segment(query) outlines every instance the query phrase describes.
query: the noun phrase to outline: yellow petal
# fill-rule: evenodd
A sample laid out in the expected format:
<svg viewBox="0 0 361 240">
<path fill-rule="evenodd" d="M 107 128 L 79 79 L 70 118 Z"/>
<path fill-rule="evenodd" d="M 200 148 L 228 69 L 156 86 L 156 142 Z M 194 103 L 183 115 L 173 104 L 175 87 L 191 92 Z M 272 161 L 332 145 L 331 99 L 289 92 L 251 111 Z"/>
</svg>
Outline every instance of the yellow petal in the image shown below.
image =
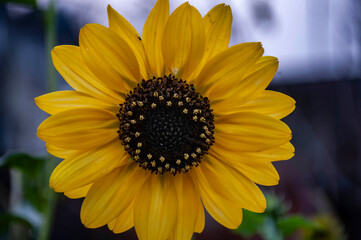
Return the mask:
<svg viewBox="0 0 361 240">
<path fill-rule="evenodd" d="M 141 74 L 144 79 L 148 79 L 153 76 L 148 76 L 148 63 L 145 54 L 144 47 L 139 34 L 129 22 L 117 12 L 108 4 L 107 13 L 108 11 L 109 28 L 120 36 L 127 43 L 134 53 L 138 61 Z"/>
<path fill-rule="evenodd" d="M 272 164 L 273 163 L 265 163 L 263 164 L 251 163 L 252 162 L 245 164 L 238 164 L 237 169 L 252 181 L 258 184 L 266 186 L 273 186 L 278 184 L 280 178 L 278 173 L 277 171 Z"/>
<path fill-rule="evenodd" d="M 247 74 L 243 80 L 242 80 L 240 85 L 240 89 L 242 89 L 242 97 L 245 99 L 256 95 L 263 91 L 269 84 L 277 71 L 279 64 L 278 59 L 274 57 L 270 56 L 264 56 L 254 65 L 249 69 Z"/>
<path fill-rule="evenodd" d="M 221 142 L 226 145 L 237 145 L 240 151 L 251 152 L 256 151 L 260 151 L 280 146 L 287 143 L 292 138 L 291 131 L 287 125 L 281 121 L 264 115 L 250 112 L 241 112 L 223 116 L 216 119 L 215 140 Z"/>
<path fill-rule="evenodd" d="M 210 154 L 220 159 L 222 156 L 226 156 L 228 160 L 229 158 L 237 162 L 241 162 L 246 163 L 251 161 L 252 162 L 260 164 L 260 163 L 264 163 L 283 160 L 287 160 L 293 157 L 295 150 L 292 144 L 289 142 L 285 144 L 278 147 L 273 148 L 262 151 L 252 152 L 246 152 L 240 149 L 237 144 L 229 145 L 226 144 L 221 141 L 216 141 L 214 145 L 210 149 Z M 232 163 L 235 164 L 237 163 Z"/>
<path fill-rule="evenodd" d="M 76 91 L 57 91 L 59 92 L 54 92 L 43 95 L 35 98 L 35 102 L 39 108 L 48 113 L 52 115 L 62 111 L 67 110 L 72 108 L 83 107 L 94 107 L 116 113 L 119 109 L 119 105 L 106 102 L 96 98 L 84 93 Z"/>
<path fill-rule="evenodd" d="M 207 39 L 205 52 L 204 59 L 208 60 L 220 52 L 227 49 L 229 44 L 231 34 L 232 20 L 232 12 L 230 7 L 223 3 L 214 7 L 207 13 L 203 19 L 206 31 L 206 35 Z"/>
<path fill-rule="evenodd" d="M 169 0 L 157 0 L 156 4 L 150 13 L 145 23 L 142 34 L 144 47 L 149 61 L 150 67 L 150 76 L 161 77 L 165 74 L 165 66 L 162 54 L 161 47 L 161 42 L 164 30 L 164 27 L 169 16 Z"/>
<path fill-rule="evenodd" d="M 232 202 L 219 196 L 215 194 L 210 193 L 206 191 L 202 191 L 202 195 L 204 198 L 203 202 L 208 212 L 217 222 L 226 227 L 230 229 L 236 229 L 241 225 L 243 216 L 241 208 Z"/>
<path fill-rule="evenodd" d="M 277 71 L 278 67 L 278 62 L 277 58 L 273 57 L 266 56 L 261 58 L 257 63 L 251 66 L 247 69 L 247 73 L 240 79 L 235 86 L 234 84 L 235 90 L 231 97 L 223 99 L 223 101 L 213 102 L 212 107 L 216 112 L 229 107 L 237 107 L 258 96 L 258 94 L 262 93 L 269 84 Z"/>
<path fill-rule="evenodd" d="M 184 3 L 175 10 L 168 19 L 167 23 L 165 27 L 162 42 L 162 51 L 165 61 L 165 63 L 171 73 L 179 78 L 187 79 L 187 77 L 191 75 L 193 71 L 199 64 L 203 56 L 205 48 L 205 31 L 203 22 L 200 14 L 197 9 L 187 3 Z"/>
<path fill-rule="evenodd" d="M 243 76 L 247 73 L 247 69 L 257 61 L 262 55 L 264 51 L 260 43 L 244 43 L 231 47 L 215 56 L 206 63 L 195 82 L 197 88 L 203 96 L 207 96 L 211 99 L 211 104 L 215 101 L 219 101 L 232 95 L 239 89 L 238 85 Z"/>
<path fill-rule="evenodd" d="M 266 201 L 260 189 L 249 179 L 240 172 L 228 165 L 208 155 L 207 157 L 197 169 L 196 173 L 199 182 L 198 187 L 204 189 L 204 191 L 209 191 L 208 195 L 216 194 L 223 198 L 228 200 L 239 207 L 255 212 L 263 212 L 266 207 Z M 201 190 L 203 204 L 205 200 Z M 206 204 L 205 206 L 208 210 Z"/>
<path fill-rule="evenodd" d="M 211 58 L 220 52 L 227 49 L 229 44 L 231 32 L 232 20 L 232 12 L 230 7 L 222 3 L 212 8 L 203 18 L 203 22 L 205 27 L 206 37 L 206 43 L 205 52 L 201 62 L 193 74 L 190 80 L 192 81 L 199 73 L 206 62 Z"/>
<path fill-rule="evenodd" d="M 277 119 L 281 119 L 286 116 L 290 114 L 295 108 L 295 101 L 290 97 L 284 94 L 275 91 L 265 90 L 254 98 L 248 101 L 241 105 L 227 108 L 217 108 L 216 115 L 229 114 L 239 112 L 253 112 L 263 114 Z"/>
<path fill-rule="evenodd" d="M 242 220 L 242 210 L 240 205 L 225 198 L 221 196 L 215 191 L 216 189 L 207 182 L 205 177 L 201 170 L 197 168 L 196 171 L 191 172 L 192 176 L 197 183 L 202 199 L 202 201 L 209 214 L 218 222 L 224 226 L 231 229 L 236 229 L 241 224 Z M 228 186 L 222 186 L 223 188 Z"/>
<path fill-rule="evenodd" d="M 73 108 L 68 110 L 60 112 L 51 116 L 41 123 L 37 133 L 38 137 L 48 143 L 61 148 L 74 149 L 89 149 L 94 147 L 103 145 L 118 137 L 117 129 L 119 124 L 117 117 L 115 115 L 103 110 L 92 108 Z"/>
<path fill-rule="evenodd" d="M 190 175 L 179 175 L 174 176 L 175 186 L 177 193 L 177 201 L 178 209 L 177 218 L 174 230 L 172 232 L 172 239 L 177 240 L 191 239 L 197 223 L 199 212 L 199 208 L 203 208 L 202 204 L 200 200 L 200 196 L 196 188 Z"/>
<path fill-rule="evenodd" d="M 81 220 L 84 225 L 89 228 L 97 228 L 109 223 L 121 215 L 132 203 L 140 187 L 149 175 L 147 172 L 141 169 L 135 164 L 129 164 L 125 166 L 117 168 L 102 178 L 96 181 L 88 193 L 83 203 L 81 210 Z"/>
<path fill-rule="evenodd" d="M 124 150 L 119 140 L 116 140 L 99 148 L 88 151 L 63 161 L 55 168 L 50 178 L 50 187 L 54 189 L 57 192 L 66 192 L 89 184 L 111 171 L 116 167 L 124 163 L 129 159 L 129 155 Z"/>
<path fill-rule="evenodd" d="M 111 221 L 108 225 L 108 228 L 116 234 L 124 232 L 130 229 L 134 226 L 134 202 L 133 202 L 115 219 Z"/>
<path fill-rule="evenodd" d="M 99 24 L 87 24 L 81 29 L 79 39 L 80 50 L 85 61 L 90 70 L 110 88 L 122 93 L 126 92 L 136 86 L 137 82 L 141 80 L 139 66 L 135 55 L 132 50 L 126 42 L 111 30 Z"/>
<path fill-rule="evenodd" d="M 177 216 L 177 193 L 174 185 L 170 181 L 173 176 L 169 175 L 158 176 L 153 174 L 143 185 L 139 191 L 135 201 L 134 217 L 135 229 L 139 240 L 165 240 L 170 236 L 171 232 L 174 228 Z"/>
<path fill-rule="evenodd" d="M 199 209 L 197 222 L 195 228 L 194 232 L 201 233 L 203 231 L 205 224 L 205 216 L 203 204 Z"/>
<path fill-rule="evenodd" d="M 215 149 L 209 154 L 213 157 L 225 163 L 241 172 L 244 175 L 254 182 L 261 185 L 270 186 L 277 185 L 279 181 L 279 177 L 278 173 L 270 161 L 255 161 L 251 158 L 239 158 L 243 155 L 238 156 L 237 154 L 226 151 L 218 152 L 214 153 Z"/>
<path fill-rule="evenodd" d="M 69 198 L 73 199 L 82 198 L 86 196 L 88 192 L 92 185 L 93 184 L 90 184 L 88 185 L 65 192 L 64 191 L 64 195 L 65 195 Z"/>
<path fill-rule="evenodd" d="M 57 147 L 53 145 L 46 143 L 46 148 L 49 154 L 53 155 L 54 156 L 59 158 L 63 158 L 63 159 L 67 157 L 68 155 L 73 153 L 77 151 L 75 150 L 71 150 Z"/>
<path fill-rule="evenodd" d="M 81 55 L 79 47 L 75 46 L 64 45 L 62 46 L 58 46 L 53 49 L 51 53 L 54 66 L 72 88 L 103 100 L 117 104 L 125 99 L 122 96 L 105 86 L 104 83 L 95 76 L 93 74 L 87 67 Z"/>
</svg>

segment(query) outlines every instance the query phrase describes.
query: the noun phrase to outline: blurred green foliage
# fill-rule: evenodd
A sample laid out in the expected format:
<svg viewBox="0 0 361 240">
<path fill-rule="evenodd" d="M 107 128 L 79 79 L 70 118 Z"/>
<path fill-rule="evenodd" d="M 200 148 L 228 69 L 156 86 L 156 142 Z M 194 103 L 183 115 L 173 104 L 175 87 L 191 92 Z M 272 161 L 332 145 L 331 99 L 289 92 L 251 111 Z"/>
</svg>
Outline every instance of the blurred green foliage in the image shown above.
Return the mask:
<svg viewBox="0 0 361 240">
<path fill-rule="evenodd" d="M 44 216 L 53 203 L 52 201 L 54 193 L 49 188 L 48 184 L 51 170 L 54 168 L 55 160 L 49 157 L 45 158 L 35 157 L 22 153 L 14 153 L 8 155 L 0 160 L 0 168 L 6 169 L 16 177 L 10 178 L 12 179 L 10 193 L 15 189 L 21 193 L 17 197 L 15 207 L 13 206 L 5 212 L 0 215 L 0 231 L 1 235 L 9 234 L 12 225 L 22 226 L 23 228 L 28 229 L 33 237 L 41 232 L 41 224 L 34 221 L 34 217 L 29 216 L 35 214 L 41 217 L 42 221 L 45 221 Z M 16 211 L 16 209 L 21 209 L 21 211 Z M 17 213 L 22 212 L 21 216 Z M 10 206 L 15 204 L 9 203 Z M 8 199 L 12 199 L 9 195 Z"/>
<path fill-rule="evenodd" d="M 45 169 L 46 158 L 41 158 L 33 157 L 29 155 L 22 153 L 16 153 L 10 155 L 4 159 L 3 163 L 0 163 L 0 167 L 10 169 L 16 169 L 22 173 L 22 177 L 23 195 L 25 201 L 27 201 L 40 212 L 44 211 L 44 206 L 46 206 L 47 194 L 49 189 L 48 184 L 48 176 L 44 175 L 47 173 L 43 170 Z"/>
<path fill-rule="evenodd" d="M 321 214 L 323 215 L 318 215 L 313 217 L 312 220 L 316 225 L 317 223 L 318 228 L 314 229 L 305 229 L 303 232 L 303 239 L 306 240 L 343 240 L 347 239 L 344 230 L 340 225 L 336 218 L 334 218 L 326 214 Z"/>
<path fill-rule="evenodd" d="M 295 233 L 297 230 L 301 229 L 305 229 L 314 230 L 318 229 L 317 225 L 313 222 L 300 215 L 294 215 L 290 216 L 287 216 L 280 219 L 279 220 L 276 225 L 277 227 L 281 232 L 283 236 L 288 237 Z"/>
<path fill-rule="evenodd" d="M 14 3 L 28 5 L 35 7 L 36 7 L 36 0 L 1 0 L 0 2 L 9 3 Z"/>
<path fill-rule="evenodd" d="M 278 197 L 274 194 L 266 194 L 267 204 L 267 210 L 263 213 L 256 213 L 245 210 L 243 210 L 243 221 L 240 227 L 233 231 L 245 238 L 250 238 L 256 235 L 265 240 L 279 240 L 286 239 L 298 233 L 295 239 L 310 240 L 340 240 L 344 239 L 342 228 L 340 227 L 335 218 L 329 215 L 321 217 L 308 218 L 299 214 L 289 214 L 290 204 L 286 203 L 283 198 Z"/>
<path fill-rule="evenodd" d="M 0 214 L 0 234 L 3 234 L 7 232 L 10 226 L 10 224 L 17 224 L 22 225 L 32 230 L 34 230 L 32 225 L 30 222 L 23 218 L 9 213 L 3 213 L 5 214 Z"/>
<path fill-rule="evenodd" d="M 15 153 L 9 155 L 1 162 L 0 163 L 0 167 L 7 168 L 9 169 L 12 168 L 20 170 L 25 175 L 32 179 L 36 179 L 39 175 L 44 166 L 45 159 L 43 158 L 38 158 L 22 153 Z"/>
</svg>

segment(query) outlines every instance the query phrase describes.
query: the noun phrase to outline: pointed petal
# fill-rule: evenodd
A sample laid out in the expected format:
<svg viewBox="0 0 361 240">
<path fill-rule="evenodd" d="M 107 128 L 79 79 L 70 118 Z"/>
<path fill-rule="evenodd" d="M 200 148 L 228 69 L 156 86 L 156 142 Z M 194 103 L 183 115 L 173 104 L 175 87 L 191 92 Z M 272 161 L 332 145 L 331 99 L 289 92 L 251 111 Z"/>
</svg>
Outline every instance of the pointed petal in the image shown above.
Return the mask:
<svg viewBox="0 0 361 240">
<path fill-rule="evenodd" d="M 165 66 L 162 54 L 161 47 L 161 42 L 164 30 L 165 25 L 169 16 L 169 0 L 157 0 L 156 4 L 150 13 L 145 23 L 143 30 L 143 42 L 146 53 L 149 61 L 150 67 L 150 76 L 161 77 L 165 74 Z"/>
<path fill-rule="evenodd" d="M 62 76 L 69 85 L 74 89 L 85 93 L 108 102 L 111 102 L 117 104 L 125 99 L 122 96 L 110 89 L 89 70 L 84 61 L 81 55 L 79 47 L 75 46 L 65 45 L 54 47 L 51 53 L 54 66 L 57 70 Z"/>
<path fill-rule="evenodd" d="M 132 202 L 118 217 L 113 220 L 108 224 L 108 228 L 116 234 L 124 232 L 130 229 L 134 226 L 134 202 Z"/>
<path fill-rule="evenodd" d="M 77 151 L 57 147 L 53 145 L 46 143 L 46 148 L 49 154 L 53 155 L 54 156 L 59 158 L 63 158 L 63 159 L 67 157 L 68 155 L 73 153 Z"/>
<path fill-rule="evenodd" d="M 239 162 L 246 163 L 251 162 L 259 164 L 283 160 L 287 160 L 293 157 L 295 150 L 292 144 L 289 142 L 285 144 L 278 147 L 273 148 L 262 151 L 250 152 L 246 152 L 240 149 L 237 144 L 228 145 L 220 141 L 216 141 L 214 145 L 210 149 L 210 154 L 215 157 L 221 159 L 221 156 L 226 156 L 228 157 L 223 159 L 232 159 L 232 164 L 236 164 Z"/>
<path fill-rule="evenodd" d="M 126 92 L 135 87 L 137 83 L 141 80 L 139 66 L 137 59 L 132 50 L 126 42 L 111 30 L 99 24 L 87 24 L 81 29 L 79 37 L 79 43 L 82 56 L 89 69 L 93 72 L 93 74 L 103 81 L 108 87 L 122 93 Z"/>
<path fill-rule="evenodd" d="M 236 90 L 231 97 L 222 99 L 223 101 L 214 102 L 212 105 L 215 111 L 222 112 L 222 109 L 233 107 L 237 107 L 257 97 L 260 93 L 264 92 L 265 89 L 269 84 L 277 71 L 278 67 L 278 62 L 277 58 L 273 57 L 266 56 L 261 58 L 257 63 L 251 66 L 247 69 L 247 73 L 241 77 L 237 84 L 234 86 Z"/>
<path fill-rule="evenodd" d="M 266 186 L 270 186 L 277 185 L 279 181 L 279 177 L 278 173 L 270 161 L 253 161 L 253 159 L 243 159 L 239 160 L 240 156 L 236 155 L 236 154 L 224 151 L 215 153 L 213 149 L 211 156 L 238 170 L 244 175 L 254 182 L 258 184 Z"/>
<path fill-rule="evenodd" d="M 141 74 L 145 80 L 151 78 L 151 76 L 148 76 L 148 64 L 145 53 L 144 48 L 140 35 L 132 25 L 109 5 L 108 4 L 107 13 L 108 11 L 109 28 L 116 33 L 127 43 L 134 53 L 138 61 Z"/>
<path fill-rule="evenodd" d="M 223 99 L 228 98 L 240 89 L 238 86 L 241 79 L 247 73 L 249 66 L 252 66 L 262 55 L 264 51 L 260 43 L 243 43 L 234 46 L 218 54 L 208 61 L 200 73 L 195 83 L 198 90 L 202 95 L 210 97 L 211 103 L 213 105 L 215 101 L 219 101 Z"/>
<path fill-rule="evenodd" d="M 287 125 L 281 121 L 264 115 L 250 112 L 241 112 L 223 116 L 216 119 L 217 128 L 215 130 L 215 135 L 216 141 L 222 142 L 226 145 L 237 145 L 240 151 L 251 152 L 256 151 L 260 151 L 280 146 L 289 142 L 292 137 L 291 131 Z"/>
<path fill-rule="evenodd" d="M 118 137 L 117 130 L 119 122 L 114 114 L 109 113 L 109 112 L 94 108 L 74 108 L 52 115 L 40 124 L 37 134 L 39 138 L 50 144 L 63 148 L 72 149 L 89 149 L 94 147 L 103 145 Z"/>
<path fill-rule="evenodd" d="M 205 54 L 204 59 L 208 60 L 220 52 L 227 49 L 229 44 L 231 34 L 232 20 L 232 13 L 231 8 L 223 3 L 218 5 L 214 7 L 204 16 L 203 21 L 205 26 L 207 39 Z"/>
<path fill-rule="evenodd" d="M 168 19 L 164 32 L 162 42 L 162 51 L 165 61 L 165 63 L 171 73 L 177 77 L 185 79 L 192 74 L 193 70 L 197 67 L 203 57 L 205 46 L 205 31 L 203 22 L 200 14 L 197 9 L 187 3 L 184 3 L 175 10 Z"/>
<path fill-rule="evenodd" d="M 278 59 L 274 57 L 270 56 L 265 56 L 260 58 L 258 62 L 251 67 L 248 71 L 247 74 L 241 82 L 239 89 L 242 89 L 242 98 L 247 99 L 257 95 L 265 89 L 269 84 L 277 71 L 279 64 Z"/>
<path fill-rule="evenodd" d="M 89 228 L 97 228 L 109 223 L 118 217 L 131 205 L 140 187 L 149 175 L 147 172 L 141 169 L 135 164 L 129 164 L 125 166 L 117 168 L 102 178 L 96 181 L 88 193 L 83 203 L 81 210 L 81 220 L 84 225 Z"/>
<path fill-rule="evenodd" d="M 252 181 L 258 184 L 266 186 L 273 186 L 278 184 L 280 179 L 279 175 L 277 171 L 274 167 L 272 163 L 256 164 L 249 163 L 247 164 L 239 164 L 236 168 L 247 177 Z"/>
<path fill-rule="evenodd" d="M 206 37 L 206 43 L 205 52 L 201 62 L 193 74 L 192 73 L 191 81 L 198 76 L 204 65 L 207 61 L 220 52 L 227 49 L 229 44 L 231 34 L 232 18 L 232 12 L 230 7 L 222 3 L 212 8 L 203 18 L 203 22 L 205 27 Z"/>
<path fill-rule="evenodd" d="M 174 176 L 175 186 L 177 193 L 178 212 L 175 227 L 172 233 L 172 239 L 177 240 L 191 239 L 197 223 L 200 208 L 203 208 L 202 204 L 200 200 L 200 196 L 189 174 L 185 175 Z"/>
<path fill-rule="evenodd" d="M 84 93 L 76 91 L 57 91 L 59 92 L 54 92 L 43 95 L 35 98 L 35 102 L 39 108 L 48 113 L 52 115 L 62 111 L 67 110 L 72 108 L 83 107 L 94 107 L 116 113 L 119 109 L 119 105 L 105 102 L 101 100 Z"/>
<path fill-rule="evenodd" d="M 248 101 L 241 105 L 227 108 L 217 108 L 217 115 L 223 115 L 239 112 L 253 112 L 266 115 L 277 119 L 281 119 L 286 116 L 290 114 L 295 108 L 295 101 L 290 97 L 284 94 L 275 91 L 265 90 L 254 98 Z"/>
<path fill-rule="evenodd" d="M 165 240 L 170 236 L 171 232 L 174 228 L 177 216 L 177 194 L 173 183 L 171 185 L 171 178 L 168 178 L 174 176 L 166 175 L 161 176 L 153 175 L 142 186 L 135 200 L 135 208 L 134 212 L 135 228 L 137 235 L 140 240 L 151 240 L 155 239 L 160 240 Z"/>
<path fill-rule="evenodd" d="M 240 172 L 226 164 L 216 159 L 211 156 L 207 156 L 207 160 L 202 163 L 195 173 L 197 174 L 198 184 L 201 194 L 203 203 L 208 211 L 204 194 L 208 190 L 207 196 L 213 195 L 217 195 L 219 199 L 224 198 L 237 207 L 242 208 L 255 212 L 263 212 L 266 207 L 266 201 L 260 189 L 249 179 Z"/>
<path fill-rule="evenodd" d="M 78 188 L 76 188 L 76 189 L 64 192 L 64 196 L 65 195 L 69 198 L 74 199 L 81 198 L 85 197 L 92 185 L 93 184 L 88 184 L 88 185 Z"/>
<path fill-rule="evenodd" d="M 242 220 L 242 210 L 240 204 L 231 201 L 227 199 L 220 195 L 215 191 L 217 186 L 212 186 L 207 182 L 207 178 L 200 168 L 198 168 L 191 172 L 191 174 L 195 183 L 196 181 L 202 198 L 202 201 L 209 214 L 218 222 L 224 226 L 231 229 L 235 229 L 241 224 Z M 223 189 L 226 186 L 222 186 Z"/>
<path fill-rule="evenodd" d="M 70 191 L 89 184 L 111 171 L 116 167 L 125 163 L 129 159 L 129 155 L 124 150 L 119 140 L 116 140 L 99 148 L 88 151 L 63 161 L 55 168 L 50 178 L 50 187 L 54 189 L 57 192 L 63 192 Z"/>
<path fill-rule="evenodd" d="M 194 232 L 201 233 L 203 231 L 205 224 L 205 216 L 203 204 L 199 209 L 197 222 L 195 228 Z"/>
</svg>

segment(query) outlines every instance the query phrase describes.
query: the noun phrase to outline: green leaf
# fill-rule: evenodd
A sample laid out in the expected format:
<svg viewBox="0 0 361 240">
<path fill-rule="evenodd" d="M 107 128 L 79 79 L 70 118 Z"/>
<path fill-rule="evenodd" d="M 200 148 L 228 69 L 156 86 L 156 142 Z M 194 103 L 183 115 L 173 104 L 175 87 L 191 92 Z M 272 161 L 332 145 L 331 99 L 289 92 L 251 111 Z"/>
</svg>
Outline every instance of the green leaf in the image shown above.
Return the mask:
<svg viewBox="0 0 361 240">
<path fill-rule="evenodd" d="M 267 194 L 265 195 L 267 203 L 267 208 L 265 212 L 265 214 L 266 214 L 270 217 L 276 222 L 281 218 L 287 214 L 290 208 L 290 204 L 284 201 L 284 197 L 280 196 L 277 196 L 277 195 L 273 193 L 274 194 Z"/>
<path fill-rule="evenodd" d="M 283 197 L 280 197 L 274 194 L 266 194 L 267 204 L 267 210 L 263 213 L 254 213 L 243 209 L 243 221 L 241 225 L 238 229 L 234 230 L 234 232 L 244 237 L 251 237 L 257 235 L 261 237 L 266 240 L 279 240 L 290 236 L 294 233 L 299 229 L 312 229 L 310 230 L 318 229 L 318 225 L 314 223 L 306 218 L 300 215 L 296 215 L 286 216 L 290 208 L 290 204 L 285 202 Z"/>
<path fill-rule="evenodd" d="M 15 3 L 29 5 L 35 7 L 36 7 L 36 0 L 1 0 L 0 2 L 11 3 Z"/>
<path fill-rule="evenodd" d="M 295 215 L 287 217 L 280 219 L 277 223 L 277 228 L 282 232 L 283 236 L 288 237 L 290 236 L 298 230 L 301 229 L 315 229 L 317 226 L 309 220 L 302 216 L 298 215 Z"/>
<path fill-rule="evenodd" d="M 16 169 L 22 173 L 23 188 L 24 198 L 25 199 L 40 212 L 43 210 L 46 205 L 47 196 L 46 193 L 49 189 L 48 184 L 48 180 L 49 176 L 46 174 L 48 165 L 54 160 L 47 158 L 49 159 L 35 157 L 22 153 L 15 153 L 9 155 L 0 162 L 0 167 L 12 169 Z"/>
<path fill-rule="evenodd" d="M 46 159 L 33 157 L 27 154 L 21 153 L 16 153 L 8 156 L 0 162 L 0 167 L 9 168 L 14 168 L 19 170 L 25 175 L 32 178 L 36 178 L 41 172 L 44 166 L 45 160 Z"/>
<path fill-rule="evenodd" d="M 5 214 L 0 214 L 0 233 L 2 233 L 7 232 L 10 224 L 16 223 L 24 226 L 30 228 L 28 229 L 34 230 L 33 227 L 30 222 L 23 218 L 19 216 L 17 216 L 13 214 L 7 213 L 3 213 Z"/>
<path fill-rule="evenodd" d="M 24 199 L 25 199 L 35 208 L 39 211 L 42 212 L 45 207 L 47 203 L 47 201 L 46 197 L 43 193 L 43 190 L 41 186 L 39 186 L 39 182 L 38 179 L 33 179 L 26 176 L 25 175 L 23 179 L 23 183 Z"/>
<path fill-rule="evenodd" d="M 237 233 L 243 236 L 248 237 L 249 237 L 259 232 L 261 227 L 263 226 L 263 223 L 266 216 L 264 213 L 256 213 L 248 211 L 243 209 L 243 220 L 241 225 L 238 229 L 234 230 Z"/>
</svg>

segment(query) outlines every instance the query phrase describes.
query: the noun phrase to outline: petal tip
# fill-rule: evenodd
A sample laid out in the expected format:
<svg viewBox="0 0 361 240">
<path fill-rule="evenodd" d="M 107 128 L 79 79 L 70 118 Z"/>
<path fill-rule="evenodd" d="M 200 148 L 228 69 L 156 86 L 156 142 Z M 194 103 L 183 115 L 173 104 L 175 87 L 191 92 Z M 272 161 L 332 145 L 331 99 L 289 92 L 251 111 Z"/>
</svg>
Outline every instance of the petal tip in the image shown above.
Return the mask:
<svg viewBox="0 0 361 240">
<path fill-rule="evenodd" d="M 59 54 L 62 48 L 62 45 L 58 45 L 60 46 L 55 46 L 51 51 L 51 56 L 54 63 L 54 58 L 58 57 L 59 59 Z"/>
<path fill-rule="evenodd" d="M 92 223 L 91 218 L 85 213 L 88 212 L 84 210 L 84 205 L 83 203 L 81 208 L 80 215 L 80 219 L 82 224 L 87 228 L 94 228 L 93 224 Z"/>
<path fill-rule="evenodd" d="M 107 12 L 108 16 L 111 14 L 117 13 L 115 9 L 109 4 L 107 6 Z"/>
<path fill-rule="evenodd" d="M 49 188 L 53 190 L 55 192 L 63 192 L 59 190 L 57 184 L 56 178 L 54 176 L 54 172 L 53 172 L 50 177 L 49 182 Z"/>
<path fill-rule="evenodd" d="M 294 105 L 296 105 L 296 103 L 295 99 L 289 96 L 291 101 L 293 104 Z"/>
<path fill-rule="evenodd" d="M 47 135 L 43 133 L 45 132 L 44 131 L 47 129 L 44 127 L 44 122 L 47 120 L 45 120 L 38 126 L 36 134 L 38 138 L 39 138 L 45 142 L 46 142 L 44 139 L 44 135 Z"/>
<path fill-rule="evenodd" d="M 39 96 L 35 98 L 34 97 L 34 102 L 39 108 L 39 104 L 40 98 L 39 100 L 40 96 Z"/>
</svg>

